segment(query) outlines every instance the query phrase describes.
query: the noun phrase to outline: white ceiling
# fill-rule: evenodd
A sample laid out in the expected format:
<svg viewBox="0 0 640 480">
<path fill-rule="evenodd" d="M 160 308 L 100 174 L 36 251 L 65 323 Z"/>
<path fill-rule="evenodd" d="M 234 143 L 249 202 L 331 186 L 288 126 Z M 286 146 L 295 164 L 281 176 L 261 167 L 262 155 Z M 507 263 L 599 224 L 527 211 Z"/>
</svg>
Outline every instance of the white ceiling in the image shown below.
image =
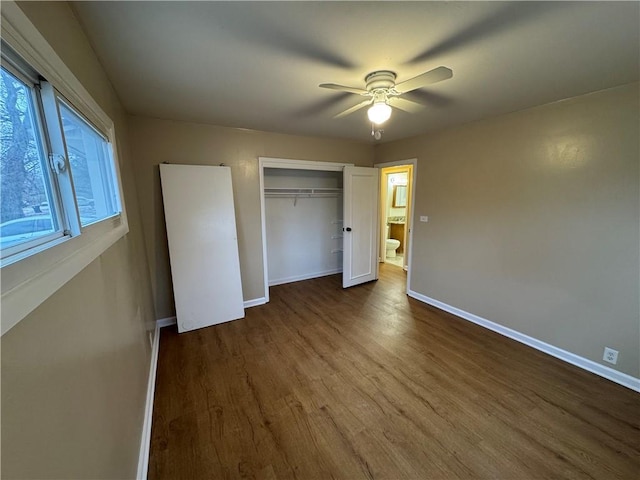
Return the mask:
<svg viewBox="0 0 640 480">
<path fill-rule="evenodd" d="M 126 109 L 132 114 L 276 132 L 372 141 L 365 109 L 336 120 L 333 115 L 361 101 L 363 97 L 320 88 L 319 83 L 335 83 L 363 88 L 365 74 L 385 68 L 397 72 L 399 82 L 444 64 L 455 72 L 453 78 L 415 92 L 413 98 L 428 105 L 416 115 L 395 110 L 384 128 L 384 142 L 639 80 L 640 46 L 640 3 L 634 2 L 156 2 L 74 2 L 74 8 Z"/>
</svg>

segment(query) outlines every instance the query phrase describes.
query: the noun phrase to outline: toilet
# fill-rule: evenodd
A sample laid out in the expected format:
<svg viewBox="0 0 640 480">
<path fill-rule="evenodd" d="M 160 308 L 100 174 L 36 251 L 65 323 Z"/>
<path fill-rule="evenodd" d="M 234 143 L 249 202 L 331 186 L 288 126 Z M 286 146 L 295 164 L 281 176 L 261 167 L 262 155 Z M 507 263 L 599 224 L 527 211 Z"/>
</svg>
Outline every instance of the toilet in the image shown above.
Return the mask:
<svg viewBox="0 0 640 480">
<path fill-rule="evenodd" d="M 385 250 L 386 248 L 385 258 L 395 258 L 397 249 L 400 245 L 400 241 L 395 239 L 389 238 L 390 232 L 390 227 L 388 223 L 386 226 L 386 241 Z"/>
<path fill-rule="evenodd" d="M 386 239 L 386 258 L 395 258 L 396 256 L 396 251 L 397 249 L 400 245 L 400 241 L 395 239 Z"/>
</svg>

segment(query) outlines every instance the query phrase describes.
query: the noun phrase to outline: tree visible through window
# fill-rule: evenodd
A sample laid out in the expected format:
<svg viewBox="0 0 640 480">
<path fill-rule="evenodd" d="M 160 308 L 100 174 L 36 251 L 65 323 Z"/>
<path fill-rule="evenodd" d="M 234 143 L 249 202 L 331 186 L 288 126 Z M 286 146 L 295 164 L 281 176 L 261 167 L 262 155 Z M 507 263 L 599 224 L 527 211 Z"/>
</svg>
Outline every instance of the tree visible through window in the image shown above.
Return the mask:
<svg viewBox="0 0 640 480">
<path fill-rule="evenodd" d="M 1 137 L 0 172 L 0 226 L 17 219 L 35 215 L 48 217 L 50 228 L 38 231 L 34 230 L 23 238 L 13 235 L 1 238 L 1 247 L 5 248 L 19 243 L 24 240 L 51 233 L 55 230 L 55 212 L 49 207 L 53 204 L 47 175 L 45 174 L 46 162 L 35 117 L 35 107 L 30 87 L 2 67 L 0 82 L 0 133 Z M 34 229 L 36 224 L 32 222 Z"/>
</svg>

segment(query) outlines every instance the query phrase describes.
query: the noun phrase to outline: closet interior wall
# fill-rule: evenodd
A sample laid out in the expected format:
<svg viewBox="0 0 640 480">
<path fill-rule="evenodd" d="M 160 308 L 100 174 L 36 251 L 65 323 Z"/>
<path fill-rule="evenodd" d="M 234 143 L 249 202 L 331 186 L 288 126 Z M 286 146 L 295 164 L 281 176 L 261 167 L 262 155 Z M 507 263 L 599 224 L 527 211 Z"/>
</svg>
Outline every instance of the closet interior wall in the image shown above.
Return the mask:
<svg viewBox="0 0 640 480">
<path fill-rule="evenodd" d="M 342 172 L 270 168 L 264 168 L 264 175 L 266 235 L 267 241 L 268 281 L 271 286 L 342 272 L 342 221 L 343 217 L 342 190 Z"/>
</svg>

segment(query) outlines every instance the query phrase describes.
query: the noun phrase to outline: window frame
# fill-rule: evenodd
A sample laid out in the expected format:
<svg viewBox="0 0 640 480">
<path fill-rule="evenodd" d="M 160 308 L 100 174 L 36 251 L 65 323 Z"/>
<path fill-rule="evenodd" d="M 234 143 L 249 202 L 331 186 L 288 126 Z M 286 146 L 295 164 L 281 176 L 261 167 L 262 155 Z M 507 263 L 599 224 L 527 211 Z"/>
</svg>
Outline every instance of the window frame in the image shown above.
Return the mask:
<svg viewBox="0 0 640 480">
<path fill-rule="evenodd" d="M 64 143 L 64 150 L 67 157 L 66 161 L 68 171 L 71 172 L 71 177 L 73 177 L 73 168 L 71 164 L 70 151 L 71 148 L 68 142 L 66 134 L 64 130 L 63 121 L 62 107 L 66 108 L 73 115 L 77 116 L 82 122 L 111 147 L 111 142 L 107 136 L 97 128 L 59 92 L 54 89 L 54 95 L 55 107 L 60 124 L 61 133 Z M 78 197 L 74 182 L 73 194 L 69 201 L 72 201 L 75 205 L 78 221 L 77 229 L 83 230 L 94 224 L 120 215 L 122 208 L 122 201 L 119 189 L 114 189 L 115 198 L 112 201 L 117 212 L 106 216 L 83 225 L 79 209 Z M 102 166 L 106 169 L 112 170 L 110 173 L 114 182 L 119 184 L 119 179 L 116 174 L 115 167 L 115 156 L 112 151 L 107 155 L 109 164 Z"/>
<path fill-rule="evenodd" d="M 120 239 L 129 232 L 120 165 L 122 156 L 116 136 L 115 125 L 18 6 L 12 1 L 3 1 L 0 17 L 2 22 L 1 39 L 30 66 L 47 80 L 46 84 L 95 128 L 106 137 L 111 145 L 117 192 L 121 213 L 86 226 L 74 232 L 74 225 L 70 225 L 72 236 L 64 236 L 51 242 L 37 246 L 24 255 L 19 254 L 1 267 L 1 336 L 7 332 Z M 52 153 L 65 153 L 66 149 L 60 150 L 51 145 Z M 79 222 L 76 200 L 72 196 L 76 209 L 76 221 Z M 61 191 L 61 197 L 69 193 Z"/>
<path fill-rule="evenodd" d="M 66 230 L 68 230 L 65 218 L 61 216 L 62 206 L 56 179 L 54 178 L 48 163 L 49 157 L 48 135 L 44 128 L 44 113 L 38 87 L 39 81 L 35 72 L 22 69 L 10 58 L 1 65 L 8 73 L 24 84 L 24 87 L 30 91 L 31 114 L 34 122 L 35 140 L 43 162 L 43 180 L 47 185 L 47 199 L 54 212 L 55 222 L 57 226 L 56 230 L 52 233 L 30 241 L 22 242 L 16 245 L 4 249 L 5 255 L 0 256 L 0 266 L 10 263 L 28 254 L 27 252 L 42 244 L 50 243 L 65 235 Z"/>
</svg>

